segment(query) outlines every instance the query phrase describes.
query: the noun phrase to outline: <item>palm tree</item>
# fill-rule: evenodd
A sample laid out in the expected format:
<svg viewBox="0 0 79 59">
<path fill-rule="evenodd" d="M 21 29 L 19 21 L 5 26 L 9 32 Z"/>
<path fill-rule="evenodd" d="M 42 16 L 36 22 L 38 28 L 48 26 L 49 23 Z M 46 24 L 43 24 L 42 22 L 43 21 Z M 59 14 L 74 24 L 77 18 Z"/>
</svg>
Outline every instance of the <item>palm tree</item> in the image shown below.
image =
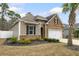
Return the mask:
<svg viewBox="0 0 79 59">
<path fill-rule="evenodd" d="M 69 12 L 70 13 L 69 16 L 69 21 L 68 19 L 69 27 L 69 33 L 68 42 L 68 46 L 71 46 L 72 44 L 72 40 L 74 36 L 74 27 L 76 19 L 75 20 L 76 16 L 76 13 L 75 13 L 79 6 L 79 3 L 67 3 L 63 4 L 63 12 L 66 12 L 64 13 Z"/>
<path fill-rule="evenodd" d="M 5 18 L 5 16 L 9 17 L 11 20 L 21 18 L 21 16 L 17 13 L 16 13 L 13 11 L 9 10 L 9 7 L 7 3 L 1 3 L 0 5 L 1 9 L 1 13 L 0 11 L 2 23 L 1 26 L 1 30 L 5 30 L 5 27 L 9 28 L 4 24 L 8 24 Z"/>
</svg>

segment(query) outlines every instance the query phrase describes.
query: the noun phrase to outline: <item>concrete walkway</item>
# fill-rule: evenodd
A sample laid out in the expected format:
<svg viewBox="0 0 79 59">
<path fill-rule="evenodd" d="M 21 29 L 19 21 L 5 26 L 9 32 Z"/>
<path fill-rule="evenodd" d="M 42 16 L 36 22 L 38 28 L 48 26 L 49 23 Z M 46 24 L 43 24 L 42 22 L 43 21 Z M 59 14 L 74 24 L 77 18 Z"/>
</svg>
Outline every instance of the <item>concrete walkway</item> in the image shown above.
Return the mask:
<svg viewBox="0 0 79 59">
<path fill-rule="evenodd" d="M 79 45 L 79 40 L 73 39 L 73 44 L 75 45 Z M 60 42 L 65 43 L 67 43 L 68 39 L 60 39 Z"/>
</svg>

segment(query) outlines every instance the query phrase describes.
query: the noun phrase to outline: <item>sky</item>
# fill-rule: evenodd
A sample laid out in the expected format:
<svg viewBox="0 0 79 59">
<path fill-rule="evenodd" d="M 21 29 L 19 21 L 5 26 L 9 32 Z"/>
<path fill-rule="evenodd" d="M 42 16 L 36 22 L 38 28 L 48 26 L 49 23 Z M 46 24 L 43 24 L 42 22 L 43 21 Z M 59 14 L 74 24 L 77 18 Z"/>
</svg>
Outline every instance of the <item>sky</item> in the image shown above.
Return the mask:
<svg viewBox="0 0 79 59">
<path fill-rule="evenodd" d="M 8 9 L 15 11 L 15 12 L 20 14 L 22 17 L 26 15 L 24 14 L 28 14 L 26 13 L 30 12 L 34 15 L 40 15 L 46 17 L 50 15 L 55 13 L 59 15 L 57 16 L 59 16 L 61 21 L 62 21 L 63 24 L 68 24 L 68 19 L 69 13 L 64 14 L 66 13 L 62 13 L 62 5 L 64 4 L 60 3 L 8 3 L 8 4 L 10 8 Z M 79 17 L 78 12 L 77 15 L 76 19 L 77 21 L 75 22 L 79 23 L 79 19 L 78 21 Z"/>
</svg>

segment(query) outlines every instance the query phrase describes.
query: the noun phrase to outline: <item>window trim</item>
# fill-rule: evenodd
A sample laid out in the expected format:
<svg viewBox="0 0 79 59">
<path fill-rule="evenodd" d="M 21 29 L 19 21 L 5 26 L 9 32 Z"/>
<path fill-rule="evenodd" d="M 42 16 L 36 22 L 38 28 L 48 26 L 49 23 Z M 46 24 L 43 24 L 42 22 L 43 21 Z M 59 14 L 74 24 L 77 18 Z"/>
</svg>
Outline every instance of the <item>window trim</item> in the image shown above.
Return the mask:
<svg viewBox="0 0 79 59">
<path fill-rule="evenodd" d="M 28 33 L 26 34 L 31 35 L 35 35 L 35 25 L 27 25 L 27 31 Z M 30 29 L 30 27 L 33 27 L 33 29 Z M 32 31 L 32 34 L 29 32 Z"/>
</svg>

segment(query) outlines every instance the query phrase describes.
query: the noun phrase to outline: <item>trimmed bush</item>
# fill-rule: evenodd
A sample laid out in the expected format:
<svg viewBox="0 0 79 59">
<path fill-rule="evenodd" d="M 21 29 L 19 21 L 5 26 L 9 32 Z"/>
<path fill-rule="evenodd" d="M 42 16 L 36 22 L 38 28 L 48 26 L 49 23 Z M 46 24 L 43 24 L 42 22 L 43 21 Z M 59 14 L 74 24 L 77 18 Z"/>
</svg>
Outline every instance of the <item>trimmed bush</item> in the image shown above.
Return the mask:
<svg viewBox="0 0 79 59">
<path fill-rule="evenodd" d="M 16 41 L 21 44 L 29 44 L 33 42 L 30 40 L 26 40 L 23 39 Z"/>
<path fill-rule="evenodd" d="M 28 40 L 35 41 L 37 40 L 38 41 L 43 39 L 37 38 L 33 39 L 30 39 Z"/>
<path fill-rule="evenodd" d="M 50 39 L 46 38 L 43 38 L 43 40 L 48 41 Z"/>
<path fill-rule="evenodd" d="M 10 40 L 12 38 L 7 38 L 7 40 Z"/>
<path fill-rule="evenodd" d="M 7 40 L 8 40 L 12 43 L 16 43 L 17 42 L 17 38 L 15 37 L 10 37 L 12 38 L 7 38 Z"/>
<path fill-rule="evenodd" d="M 45 41 L 52 42 L 59 42 L 59 40 L 54 38 L 53 39 L 49 38 L 44 38 Z"/>
<path fill-rule="evenodd" d="M 36 38 L 35 40 L 42 40 L 40 38 Z"/>
</svg>

